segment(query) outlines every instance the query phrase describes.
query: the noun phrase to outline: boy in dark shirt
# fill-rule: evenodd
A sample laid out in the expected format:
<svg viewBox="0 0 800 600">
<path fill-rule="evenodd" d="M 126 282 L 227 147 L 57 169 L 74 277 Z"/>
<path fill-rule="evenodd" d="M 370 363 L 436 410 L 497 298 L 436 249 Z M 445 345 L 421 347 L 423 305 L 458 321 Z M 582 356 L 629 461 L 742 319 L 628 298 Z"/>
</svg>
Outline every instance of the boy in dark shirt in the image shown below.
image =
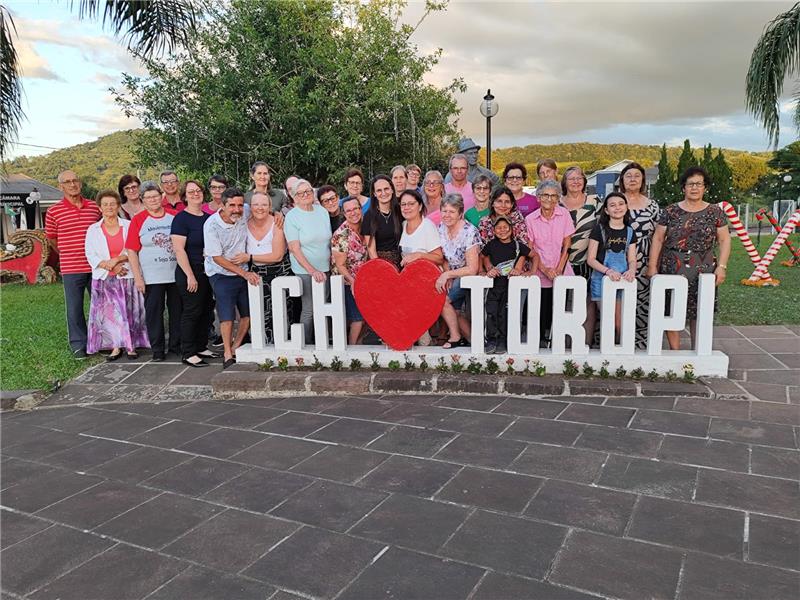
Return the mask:
<svg viewBox="0 0 800 600">
<path fill-rule="evenodd" d="M 526 259 L 530 258 L 533 264 L 532 273 L 538 269 L 539 256 L 532 250 L 512 237 L 513 233 L 511 220 L 505 216 L 497 216 L 493 222 L 495 237 L 487 243 L 481 251 L 483 267 L 487 275 L 495 279 L 493 287 L 488 290 L 485 304 L 487 337 L 485 352 L 489 354 L 504 354 L 507 350 L 508 290 L 508 276 L 522 275 Z"/>
</svg>

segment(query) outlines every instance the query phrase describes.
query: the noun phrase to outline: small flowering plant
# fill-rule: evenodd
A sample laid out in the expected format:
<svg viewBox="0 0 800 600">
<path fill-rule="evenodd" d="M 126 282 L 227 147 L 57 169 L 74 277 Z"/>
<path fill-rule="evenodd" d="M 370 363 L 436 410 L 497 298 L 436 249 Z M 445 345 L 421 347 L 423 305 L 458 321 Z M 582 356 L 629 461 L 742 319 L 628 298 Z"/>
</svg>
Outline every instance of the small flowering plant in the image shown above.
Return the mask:
<svg viewBox="0 0 800 600">
<path fill-rule="evenodd" d="M 690 383 L 695 381 L 696 377 L 692 363 L 687 363 L 682 366 L 683 376 L 683 380 Z"/>
<path fill-rule="evenodd" d="M 464 365 L 461 361 L 461 355 L 457 354 L 451 354 L 451 363 L 452 363 L 450 368 L 451 372 L 456 373 L 461 373 L 464 369 Z"/>
<path fill-rule="evenodd" d="M 277 360 L 277 366 L 280 370 L 284 371 L 288 371 L 289 363 L 288 358 L 284 356 L 280 356 Z"/>
<path fill-rule="evenodd" d="M 515 361 L 513 357 L 508 357 L 505 362 L 506 362 L 506 372 L 509 374 L 514 374 L 515 372 L 514 365 Z"/>
<path fill-rule="evenodd" d="M 302 357 L 296 357 L 295 359 L 295 363 L 298 368 L 303 368 L 304 364 L 304 358 Z"/>
</svg>

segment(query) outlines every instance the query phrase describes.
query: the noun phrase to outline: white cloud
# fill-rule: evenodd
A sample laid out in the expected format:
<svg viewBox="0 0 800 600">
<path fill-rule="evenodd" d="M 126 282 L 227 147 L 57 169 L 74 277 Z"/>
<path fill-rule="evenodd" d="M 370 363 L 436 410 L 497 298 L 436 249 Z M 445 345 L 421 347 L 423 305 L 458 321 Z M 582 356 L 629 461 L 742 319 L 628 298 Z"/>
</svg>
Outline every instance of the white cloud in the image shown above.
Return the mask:
<svg viewBox="0 0 800 600">
<path fill-rule="evenodd" d="M 50 65 L 34 48 L 32 44 L 24 41 L 19 41 L 15 46 L 18 56 L 19 71 L 24 79 L 40 79 L 61 81 L 63 79 L 53 71 Z"/>
<path fill-rule="evenodd" d="M 692 129 L 700 131 L 706 131 L 721 134 L 729 134 L 733 133 L 737 130 L 729 119 L 718 117 L 707 118 L 702 124 L 691 127 Z"/>
</svg>

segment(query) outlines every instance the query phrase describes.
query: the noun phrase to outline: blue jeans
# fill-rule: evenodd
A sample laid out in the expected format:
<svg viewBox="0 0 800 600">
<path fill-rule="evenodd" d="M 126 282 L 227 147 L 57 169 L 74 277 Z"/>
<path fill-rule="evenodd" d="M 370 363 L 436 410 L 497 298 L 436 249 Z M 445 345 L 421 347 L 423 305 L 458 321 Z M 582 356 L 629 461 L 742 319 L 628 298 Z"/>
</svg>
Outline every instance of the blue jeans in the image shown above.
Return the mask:
<svg viewBox="0 0 800 600">
<path fill-rule="evenodd" d="M 63 274 L 62 279 L 64 288 L 68 334 L 70 346 L 73 352 L 81 350 L 85 351 L 87 344 L 87 324 L 84 309 L 84 293 L 91 295 L 91 273 L 78 273 L 76 274 Z"/>
</svg>

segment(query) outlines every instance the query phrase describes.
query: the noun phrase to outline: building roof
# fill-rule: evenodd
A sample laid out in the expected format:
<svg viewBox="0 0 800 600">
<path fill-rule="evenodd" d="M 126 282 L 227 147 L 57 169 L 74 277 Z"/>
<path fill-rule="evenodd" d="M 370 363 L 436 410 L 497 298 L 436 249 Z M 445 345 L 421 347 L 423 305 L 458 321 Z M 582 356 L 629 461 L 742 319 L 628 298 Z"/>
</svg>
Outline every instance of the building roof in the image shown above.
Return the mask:
<svg viewBox="0 0 800 600">
<path fill-rule="evenodd" d="M 41 182 L 23 174 L 14 174 L 6 176 L 0 177 L 0 195 L 5 196 L 16 196 L 23 199 L 36 189 L 41 195 L 40 205 L 47 207 L 61 200 L 64 196 L 62 191 L 46 183 Z"/>
</svg>

